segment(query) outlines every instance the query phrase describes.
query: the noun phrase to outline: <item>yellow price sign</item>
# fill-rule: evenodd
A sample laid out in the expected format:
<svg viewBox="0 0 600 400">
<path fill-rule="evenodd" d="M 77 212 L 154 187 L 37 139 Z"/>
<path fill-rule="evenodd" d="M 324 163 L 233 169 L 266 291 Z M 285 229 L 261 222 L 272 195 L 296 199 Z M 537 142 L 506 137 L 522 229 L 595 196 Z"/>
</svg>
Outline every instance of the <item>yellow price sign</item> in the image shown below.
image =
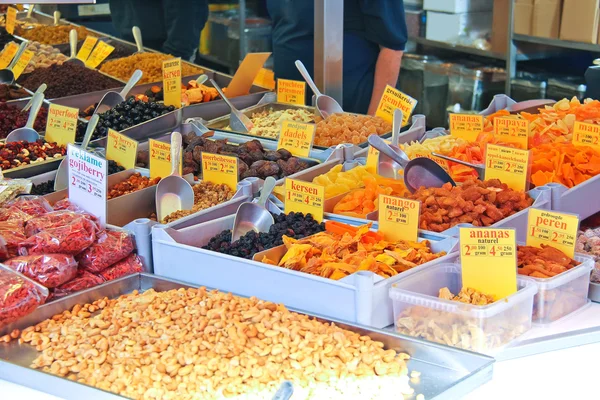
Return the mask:
<svg viewBox="0 0 600 400">
<path fill-rule="evenodd" d="M 282 79 L 277 79 L 277 102 L 289 104 L 300 105 L 305 105 L 306 87 L 306 82 Z"/>
<path fill-rule="evenodd" d="M 11 35 L 14 34 L 16 23 L 18 10 L 17 9 L 12 7 L 8 7 L 6 14 L 6 25 L 5 27 L 7 32 L 11 34 Z"/>
<path fill-rule="evenodd" d="M 152 139 L 149 139 L 149 147 L 150 155 L 149 166 L 151 179 L 158 177 L 163 178 L 169 176 L 172 170 L 171 153 L 171 148 L 170 143 L 167 143 Z M 179 165 L 179 173 L 182 174 L 182 162 Z"/>
<path fill-rule="evenodd" d="M 253 82 L 254 85 L 257 85 L 271 90 L 275 89 L 274 71 L 265 68 L 261 68 L 258 73 Z"/>
<path fill-rule="evenodd" d="M 514 229 L 474 228 L 460 228 L 460 259 L 462 267 L 462 287 L 471 288 L 488 295 L 492 295 L 496 301 L 514 294 L 517 290 L 517 254 L 516 235 Z"/>
<path fill-rule="evenodd" d="M 531 208 L 528 213 L 528 227 L 526 243 L 528 246 L 541 247 L 542 244 L 551 246 L 560 250 L 569 257 L 573 258 L 575 253 L 575 247 L 578 229 L 579 229 L 579 218 L 577 215 L 537 209 Z"/>
<path fill-rule="evenodd" d="M 137 153 L 138 142 L 109 128 L 108 135 L 106 153 L 106 159 L 114 161 L 126 169 L 131 169 L 135 168 Z"/>
<path fill-rule="evenodd" d="M 450 127 L 450 134 L 455 137 L 462 138 L 470 142 L 476 141 L 478 136 L 484 129 L 484 118 L 482 115 L 464 114 L 455 114 L 453 113 L 449 115 Z"/>
<path fill-rule="evenodd" d="M 90 68 L 95 68 L 110 55 L 115 48 L 107 43 L 102 41 L 98 41 L 98 42 L 91 53 L 89 57 L 85 62 L 86 66 Z"/>
<path fill-rule="evenodd" d="M 163 81 L 164 104 L 167 106 L 174 106 L 176 109 L 181 107 L 181 94 L 182 81 L 181 58 L 177 58 L 163 61 L 162 65 Z"/>
<path fill-rule="evenodd" d="M 600 125 L 576 121 L 574 125 L 573 136 L 572 143 L 577 146 L 589 146 L 594 148 L 600 152 Z"/>
<path fill-rule="evenodd" d="M 316 129 L 315 124 L 310 124 L 285 120 L 283 120 L 278 142 L 278 148 L 283 148 L 287 150 L 295 156 L 300 157 L 308 157 L 312 148 Z"/>
<path fill-rule="evenodd" d="M 399 109 L 401 110 L 403 115 L 402 122 L 402 126 L 408 125 L 412 113 L 418 102 L 417 100 L 388 85 L 387 85 L 382 96 L 375 114 L 392 124 L 393 118 L 394 110 Z"/>
<path fill-rule="evenodd" d="M 494 132 L 496 137 L 499 141 L 518 145 L 519 148 L 524 149 L 528 149 L 528 142 L 530 130 L 530 126 L 529 121 L 526 120 L 508 117 L 494 118 Z"/>
<path fill-rule="evenodd" d="M 45 135 L 45 139 L 49 142 L 55 142 L 60 145 L 66 145 L 75 142 L 79 110 L 75 108 L 67 107 L 52 103 L 49 107 Z"/>
<path fill-rule="evenodd" d="M 76 58 L 82 61 L 86 62 L 97 43 L 98 42 L 98 38 L 91 36 L 87 36 L 76 56 Z"/>
<path fill-rule="evenodd" d="M 285 213 L 287 214 L 291 212 L 302 212 L 305 216 L 310 213 L 316 221 L 320 222 L 323 220 L 324 208 L 325 191 L 324 187 L 310 183 L 292 179 L 286 177 L 285 188 L 285 198 L 284 205 Z"/>
<path fill-rule="evenodd" d="M 378 216 L 379 232 L 381 232 L 387 241 L 397 241 L 402 240 L 413 241 L 417 241 L 418 237 L 420 210 L 420 202 L 418 201 L 401 198 L 385 195 L 379 195 L 378 204 Z"/>
<path fill-rule="evenodd" d="M 519 191 L 526 191 L 528 187 L 530 168 L 530 151 L 490 144 L 486 146 L 485 169 L 485 180 L 498 179 L 503 183 L 507 184 L 511 189 Z"/>
<path fill-rule="evenodd" d="M 4 69 L 8 67 L 8 66 L 11 62 L 16 54 L 19 48 L 19 46 L 14 42 L 9 42 L 5 48 L 0 55 L 0 69 Z"/>
<path fill-rule="evenodd" d="M 34 52 L 29 50 L 25 50 L 17 61 L 15 65 L 12 70 L 14 75 L 15 80 L 18 79 L 25 69 L 33 57 L 34 56 Z"/>
<path fill-rule="evenodd" d="M 210 153 L 202 152 L 202 156 L 203 180 L 211 182 L 215 184 L 225 184 L 230 187 L 233 191 L 237 191 L 238 177 L 238 159 L 237 157 L 214 154 Z"/>
</svg>

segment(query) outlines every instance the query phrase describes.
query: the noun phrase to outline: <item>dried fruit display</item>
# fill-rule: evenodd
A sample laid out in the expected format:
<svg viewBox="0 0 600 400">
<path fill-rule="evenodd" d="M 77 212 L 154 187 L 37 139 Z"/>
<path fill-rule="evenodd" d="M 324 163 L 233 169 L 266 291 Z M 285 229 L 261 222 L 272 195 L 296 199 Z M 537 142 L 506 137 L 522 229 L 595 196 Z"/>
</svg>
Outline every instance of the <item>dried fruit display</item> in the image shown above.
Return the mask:
<svg viewBox="0 0 600 400">
<path fill-rule="evenodd" d="M 216 99 L 219 95 L 216 88 L 196 83 L 198 82 L 194 79 L 182 84 L 182 102 L 185 106 L 199 103 L 208 102 Z M 147 101 L 151 101 L 155 102 L 164 101 L 164 97 L 163 88 L 160 86 L 153 86 L 145 92 L 143 98 Z M 226 92 L 226 87 L 221 89 Z"/>
<path fill-rule="evenodd" d="M 0 265 L 0 328 L 32 312 L 48 298 L 48 290 L 42 286 L 35 283 L 18 274 L 6 267 Z"/>
<path fill-rule="evenodd" d="M 380 186 L 375 178 L 364 178 L 364 188 L 360 189 L 355 189 L 342 198 L 333 208 L 333 213 L 360 218 L 364 218 L 371 212 L 378 210 L 378 197 L 380 194 L 391 195 L 393 191 L 393 188 Z"/>
<path fill-rule="evenodd" d="M 422 143 L 418 141 L 414 141 L 409 144 L 400 145 L 400 147 L 408 156 L 411 159 L 424 156 L 426 154 L 433 152 L 445 155 L 449 155 L 454 147 L 467 144 L 468 142 L 463 139 L 448 135 L 444 135 L 433 138 L 425 139 Z"/>
<path fill-rule="evenodd" d="M 69 58 L 60 52 L 60 50 L 50 45 L 41 43 L 34 41 L 32 41 L 27 44 L 26 50 L 34 52 L 34 55 L 29 62 L 23 72 L 26 74 L 32 72 L 34 69 L 47 67 L 54 64 L 61 64 Z"/>
<path fill-rule="evenodd" d="M 66 210 L 60 210 L 49 212 L 31 219 L 25 222 L 25 233 L 28 237 L 33 236 L 45 230 L 64 226 L 70 224 L 83 217 L 95 222 L 97 219 L 90 214 L 77 212 Z M 99 230 L 99 226 L 94 225 L 95 230 Z"/>
<path fill-rule="evenodd" d="M 275 111 L 271 109 L 259 112 L 253 113 L 250 118 L 254 126 L 250 129 L 249 134 L 264 137 L 276 139 L 278 138 L 281 130 L 281 126 L 284 120 L 306 123 L 314 123 L 314 114 L 308 110 L 302 109 L 291 109 L 279 110 Z M 224 129 L 231 130 L 229 126 Z"/>
<path fill-rule="evenodd" d="M 0 102 L 0 139 L 4 139 L 11 132 L 15 129 L 25 126 L 30 112 L 24 112 L 19 108 L 13 105 L 4 102 Z M 41 107 L 34 124 L 34 129 L 38 132 L 44 132 L 46 127 L 47 113 L 47 108 Z M 33 89 L 36 90 L 37 86 Z"/>
<path fill-rule="evenodd" d="M 335 114 L 317 123 L 314 145 L 327 147 L 345 143 L 358 144 L 366 142 L 369 136 L 373 134 L 382 135 L 391 132 L 392 125 L 379 117 L 350 114 Z"/>
<path fill-rule="evenodd" d="M 139 69 L 144 73 L 138 84 L 141 84 L 162 81 L 162 62 L 175 58 L 169 54 L 153 53 L 147 53 L 145 52 L 118 59 L 107 61 L 101 65 L 100 70 L 102 72 L 127 82 L 135 70 Z M 185 62 L 181 62 L 182 77 L 204 73 L 202 69 Z"/>
<path fill-rule="evenodd" d="M 97 241 L 77 256 L 77 260 L 81 268 L 93 273 L 99 273 L 112 265 L 122 260 L 132 253 L 135 248 L 133 236 L 126 231 L 108 230 L 98 235 Z"/>
<path fill-rule="evenodd" d="M 339 163 L 326 173 L 315 177 L 312 182 L 325 188 L 325 198 L 328 199 L 336 196 L 364 186 L 364 179 L 368 177 L 375 177 L 375 174 L 370 173 L 365 166 L 358 166 L 346 171 L 342 171 L 343 165 Z"/>
<path fill-rule="evenodd" d="M 551 182 L 560 183 L 569 188 L 571 188 L 592 178 L 600 173 L 600 152 L 588 146 L 575 146 L 571 143 L 554 143 L 552 144 L 546 144 L 533 148 L 532 155 L 531 182 L 536 186 L 542 186 Z"/>
<path fill-rule="evenodd" d="M 19 255 L 46 254 L 61 253 L 74 255 L 78 254 L 93 244 L 96 239 L 96 224 L 83 216 L 68 224 L 46 229 L 30 237 L 19 245 Z"/>
<path fill-rule="evenodd" d="M 458 294 L 459 295 L 455 295 L 446 287 L 439 289 L 439 298 L 442 299 L 460 302 L 473 305 L 483 306 L 494 303 L 494 297 L 483 293 L 471 288 L 467 288 L 463 287 Z"/>
<path fill-rule="evenodd" d="M 194 204 L 191 210 L 182 210 L 176 211 L 166 216 L 162 222 L 166 224 L 190 215 L 205 209 L 218 205 L 231 199 L 236 193 L 228 186 L 224 184 L 216 184 L 207 181 L 203 181 L 198 184 L 192 186 L 194 193 Z"/>
<path fill-rule="evenodd" d="M 109 200 L 115 198 L 138 191 L 152 186 L 157 185 L 161 178 L 157 177 L 151 179 L 136 172 L 129 177 L 125 180 L 116 184 L 109 188 L 107 197 Z"/>
<path fill-rule="evenodd" d="M 67 43 L 69 42 L 69 33 L 74 28 L 77 32 L 77 36 L 79 40 L 85 40 L 88 35 L 90 34 L 85 27 L 81 26 L 65 25 L 41 25 L 30 29 L 26 29 L 19 32 L 20 36 L 30 41 L 36 41 L 45 44 L 51 45 Z"/>
<path fill-rule="evenodd" d="M 49 301 L 64 297 L 73 293 L 93 287 L 104 283 L 104 279 L 99 276 L 86 271 L 82 269 L 79 269 L 77 274 L 74 278 L 67 282 L 53 289 L 51 296 L 48 300 Z"/>
<path fill-rule="evenodd" d="M 0 169 L 5 170 L 50 160 L 60 158 L 66 155 L 66 147 L 51 143 L 45 142 L 41 139 L 36 142 L 32 142 L 20 141 L 21 142 L 0 143 Z"/>
<path fill-rule="evenodd" d="M 5 248 L 0 257 L 0 262 L 18 255 L 18 245 L 26 239 L 24 232 L 22 221 L 6 221 L 4 222 L 0 222 L 0 242 L 4 241 Z"/>
<path fill-rule="evenodd" d="M 31 195 L 27 195 L 18 197 L 4 204 L 4 207 L 15 207 L 28 215 L 33 217 L 37 217 L 45 214 L 53 210 L 51 206 L 46 199 L 40 196 Z"/>
<path fill-rule="evenodd" d="M 48 180 L 48 181 L 40 183 L 41 184 L 34 184 L 33 183 L 32 188 L 30 193 L 33 195 L 38 195 L 42 196 L 54 192 L 54 185 L 55 181 L 53 180 Z"/>
<path fill-rule="evenodd" d="M 0 102 L 3 102 L 11 100 L 15 100 L 24 98 L 31 97 L 31 94 L 24 89 L 19 87 L 15 85 L 0 84 Z"/>
<path fill-rule="evenodd" d="M 572 259 L 559 250 L 551 246 L 542 244 L 541 248 L 529 246 L 518 246 L 518 274 L 525 275 L 537 278 L 550 278 L 567 271 L 579 265 L 580 263 Z"/>
<path fill-rule="evenodd" d="M 135 254 L 130 254 L 130 255 L 99 273 L 98 275 L 106 281 L 117 279 L 131 274 L 140 273 L 144 271 L 143 265 L 141 259 Z"/>
<path fill-rule="evenodd" d="M 594 258 L 595 263 L 595 267 L 591 275 L 591 282 L 600 283 L 600 228 L 595 228 L 593 229 L 588 229 L 579 232 L 576 244 L 576 252 L 586 254 Z"/>
<path fill-rule="evenodd" d="M 48 288 L 54 288 L 74 278 L 77 274 L 77 263 L 72 255 L 62 254 L 46 254 L 42 255 L 18 256 L 5 261 L 4 264 L 14 270 L 20 273 Z"/>
</svg>

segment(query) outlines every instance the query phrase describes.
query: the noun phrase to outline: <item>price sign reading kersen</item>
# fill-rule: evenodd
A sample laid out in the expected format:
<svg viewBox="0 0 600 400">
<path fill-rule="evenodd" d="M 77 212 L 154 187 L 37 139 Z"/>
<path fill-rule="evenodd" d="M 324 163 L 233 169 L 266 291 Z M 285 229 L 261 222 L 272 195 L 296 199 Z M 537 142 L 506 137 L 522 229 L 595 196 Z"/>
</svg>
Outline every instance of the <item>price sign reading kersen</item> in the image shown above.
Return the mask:
<svg viewBox="0 0 600 400">
<path fill-rule="evenodd" d="M 214 154 L 210 153 L 202 152 L 202 169 L 203 180 L 218 184 L 225 184 L 230 187 L 233 191 L 236 191 L 238 180 L 238 161 L 237 157 Z"/>
<path fill-rule="evenodd" d="M 530 209 L 528 215 L 528 229 L 526 243 L 528 246 L 541 247 L 542 244 L 554 247 L 560 250 L 569 257 L 573 258 L 575 253 L 575 246 L 577 234 L 579 227 L 579 219 L 577 215 L 571 214 L 561 213 L 537 209 Z"/>
<path fill-rule="evenodd" d="M 295 156 L 300 157 L 308 157 L 312 148 L 315 132 L 315 124 L 310 124 L 284 120 L 282 123 L 281 131 L 279 137 L 278 148 L 283 148 L 289 151 Z"/>
<path fill-rule="evenodd" d="M 382 96 L 375 114 L 392 124 L 393 118 L 394 110 L 399 109 L 402 111 L 402 126 L 407 126 L 412 113 L 418 102 L 417 100 L 388 85 L 387 85 Z"/>
<path fill-rule="evenodd" d="M 172 60 L 163 61 L 162 67 L 163 77 L 164 104 L 167 106 L 173 106 L 176 108 L 181 108 L 181 91 L 182 81 L 181 62 L 181 58 L 171 59 Z"/>
<path fill-rule="evenodd" d="M 109 128 L 108 135 L 106 153 L 106 158 L 113 161 L 127 169 L 134 169 L 136 163 L 138 142 Z"/>
<path fill-rule="evenodd" d="M 75 108 L 72 108 L 52 103 L 49 107 L 46 129 L 45 133 L 45 137 L 48 142 L 56 142 L 57 144 L 66 146 L 67 144 L 75 142 L 78 118 L 79 110 Z"/>
<path fill-rule="evenodd" d="M 496 138 L 501 142 L 515 144 L 522 149 L 528 149 L 528 141 L 530 129 L 529 121 L 526 120 L 508 117 L 494 118 L 494 130 Z"/>
<path fill-rule="evenodd" d="M 285 213 L 287 214 L 291 212 L 301 212 L 305 215 L 310 213 L 316 221 L 320 222 L 323 220 L 323 216 L 325 192 L 324 187 L 310 183 L 292 179 L 286 178 L 285 189 Z"/>
<path fill-rule="evenodd" d="M 528 190 L 529 173 L 530 151 L 490 144 L 488 144 L 486 148 L 485 180 L 498 179 L 503 183 L 507 184 L 511 189 L 519 191 L 524 191 Z"/>
<path fill-rule="evenodd" d="M 450 126 L 450 135 L 461 138 L 471 142 L 476 141 L 478 136 L 484 129 L 484 118 L 482 115 L 466 114 L 449 114 Z"/>
<path fill-rule="evenodd" d="M 600 152 L 600 125 L 580 122 L 576 121 L 574 125 L 573 136 L 572 143 L 577 146 L 589 146 L 594 148 Z"/>
<path fill-rule="evenodd" d="M 277 79 L 277 102 L 289 104 L 301 105 L 305 105 L 305 98 L 306 84 L 307 83 L 293 80 Z"/>
<path fill-rule="evenodd" d="M 402 240 L 417 241 L 419 224 L 420 208 L 420 202 L 386 195 L 379 195 L 379 209 L 378 213 L 379 229 L 387 241 L 397 241 Z"/>
</svg>

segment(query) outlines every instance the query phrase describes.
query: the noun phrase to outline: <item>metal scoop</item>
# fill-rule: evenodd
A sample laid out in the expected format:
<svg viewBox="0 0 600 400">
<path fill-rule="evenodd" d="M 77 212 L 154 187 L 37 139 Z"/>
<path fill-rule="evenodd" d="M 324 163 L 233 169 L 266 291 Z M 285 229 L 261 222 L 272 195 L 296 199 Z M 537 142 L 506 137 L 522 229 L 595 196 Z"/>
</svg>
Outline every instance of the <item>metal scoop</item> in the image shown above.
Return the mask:
<svg viewBox="0 0 600 400">
<path fill-rule="evenodd" d="M 156 207 L 158 220 L 162 221 L 170 214 L 176 211 L 193 209 L 194 201 L 194 192 L 190 183 L 181 177 L 179 173 L 179 167 L 181 160 L 182 136 L 178 131 L 171 134 L 171 155 L 172 171 L 170 175 L 159 182 L 156 191 Z"/>
<path fill-rule="evenodd" d="M 241 204 L 238 209 L 235 216 L 231 239 L 232 243 L 239 239 L 248 232 L 253 230 L 258 233 L 261 232 L 268 232 L 270 227 L 275 223 L 274 219 L 270 212 L 266 210 L 265 205 L 276 184 L 276 180 L 272 177 L 267 177 L 262 188 L 260 197 L 256 203 L 250 202 L 246 202 Z"/>
<path fill-rule="evenodd" d="M 297 68 L 316 96 L 316 108 L 320 115 L 324 118 L 326 118 L 333 114 L 340 113 L 344 112 L 342 108 L 338 102 L 330 96 L 324 95 L 321 93 L 314 82 L 303 64 L 300 60 L 296 60 L 295 64 Z"/>
<path fill-rule="evenodd" d="M 208 76 L 205 74 L 201 74 L 197 79 L 196 77 L 196 81 L 198 85 L 202 85 L 203 84 L 208 80 Z"/>
<path fill-rule="evenodd" d="M 105 112 L 109 110 L 115 106 L 125 101 L 127 96 L 129 92 L 139 81 L 142 77 L 143 74 L 141 70 L 137 69 L 132 75 L 124 87 L 119 93 L 111 91 L 107 92 L 102 98 L 96 107 L 94 114 L 100 114 Z"/>
<path fill-rule="evenodd" d="M 420 187 L 440 187 L 447 183 L 451 183 L 454 187 L 455 183 L 445 170 L 431 159 L 420 157 L 407 162 L 408 157 L 406 155 L 402 156 L 395 152 L 382 138 L 377 135 L 371 135 L 368 139 L 369 144 L 404 168 L 403 176 L 405 185 L 412 194 Z M 383 177 L 394 178 L 394 176 L 385 176 Z"/>
<path fill-rule="evenodd" d="M 32 105 L 26 125 L 24 127 L 18 128 L 9 133 L 6 139 L 6 143 L 13 142 L 24 141 L 33 142 L 37 141 L 41 137 L 38 133 L 34 128 L 34 124 L 41 107 L 44 99 L 44 95 L 40 93 L 33 96 Z"/>
<path fill-rule="evenodd" d="M 481 181 L 485 179 L 485 165 L 483 164 L 475 164 L 471 163 L 458 159 L 450 157 L 440 154 L 436 153 L 432 153 L 432 155 L 443 159 L 448 161 L 467 166 L 472 168 L 478 173 L 478 177 Z"/>
<path fill-rule="evenodd" d="M 27 42 L 22 42 L 19 47 L 13 59 L 7 68 L 0 70 L 0 83 L 6 84 L 10 84 L 14 83 L 15 78 L 12 70 L 21 56 L 25 50 L 27 46 Z"/>
<path fill-rule="evenodd" d="M 22 110 L 22 111 L 26 112 L 31 108 L 33 101 L 34 96 L 37 94 L 43 94 L 47 88 L 47 87 L 46 83 L 44 83 L 40 85 L 32 97 L 25 106 Z"/>
<path fill-rule="evenodd" d="M 55 27 L 57 25 L 59 25 L 61 16 L 61 12 L 59 11 L 54 11 L 53 15 L 54 23 Z"/>
<path fill-rule="evenodd" d="M 230 126 L 232 130 L 237 132 L 248 133 L 254 126 L 251 120 L 245 115 L 235 108 L 235 107 L 224 94 L 221 89 L 213 79 L 210 79 L 210 81 L 230 108 L 231 109 L 230 120 Z"/>
<path fill-rule="evenodd" d="M 133 26 L 132 28 L 132 32 L 137 49 L 136 53 L 140 53 L 144 52 L 143 44 L 142 40 L 142 36 L 140 28 L 137 26 Z"/>
<path fill-rule="evenodd" d="M 29 7 L 26 17 L 22 19 L 22 21 L 30 23 L 37 23 L 38 21 L 36 18 L 32 17 L 32 14 L 34 10 L 35 6 L 35 4 L 30 4 Z"/>
<path fill-rule="evenodd" d="M 75 64 L 80 66 L 84 66 L 85 64 L 84 62 L 76 57 L 77 52 L 77 48 L 78 38 L 77 32 L 75 29 L 71 29 L 69 34 L 70 54 L 70 58 L 64 63 L 68 63 Z"/>
<path fill-rule="evenodd" d="M 378 167 L 377 171 L 379 175 L 396 179 L 402 179 L 403 167 L 385 154 L 381 153 L 379 155 Z M 398 109 L 394 110 L 392 137 L 390 148 L 408 163 L 410 160 L 404 151 L 401 150 L 398 146 L 399 137 L 402 126 L 402 111 Z"/>
<path fill-rule="evenodd" d="M 273 400 L 290 400 L 294 392 L 293 388 L 293 384 L 289 381 L 284 381 L 282 383 L 272 399 Z"/>
</svg>

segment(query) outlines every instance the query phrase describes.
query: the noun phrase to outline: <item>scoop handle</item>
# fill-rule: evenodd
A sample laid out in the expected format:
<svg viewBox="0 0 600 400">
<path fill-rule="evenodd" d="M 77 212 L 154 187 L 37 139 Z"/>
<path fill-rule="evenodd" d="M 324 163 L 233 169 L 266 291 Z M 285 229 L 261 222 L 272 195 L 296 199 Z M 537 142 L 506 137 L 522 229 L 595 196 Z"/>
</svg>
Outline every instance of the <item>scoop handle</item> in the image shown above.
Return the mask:
<svg viewBox="0 0 600 400">
<path fill-rule="evenodd" d="M 196 80 L 197 84 L 201 85 L 205 83 L 208 79 L 208 76 L 205 74 L 201 74 Z"/>
<path fill-rule="evenodd" d="M 26 125 L 27 128 L 33 129 L 35 121 L 42 105 L 44 98 L 44 94 L 40 93 L 36 93 L 33 97 L 32 102 L 31 110 L 30 110 L 28 119 Z"/>
<path fill-rule="evenodd" d="M 22 42 L 19 46 L 19 47 L 13 59 L 7 68 L 8 69 L 12 71 L 12 70 L 18 61 L 25 50 L 27 46 L 27 42 Z"/>
<path fill-rule="evenodd" d="M 53 15 L 54 21 L 54 25 L 58 25 L 61 17 L 61 12 L 57 10 L 58 11 L 54 11 Z"/>
<path fill-rule="evenodd" d="M 395 111 L 394 109 L 393 120 L 393 128 L 392 133 L 391 144 L 397 147 L 398 145 L 399 138 L 400 132 L 402 127 L 403 115 L 402 111 L 400 109 L 396 109 Z"/>
<path fill-rule="evenodd" d="M 29 7 L 26 18 L 30 19 L 34 10 L 35 4 L 30 4 Z"/>
<path fill-rule="evenodd" d="M 236 107 L 231 103 L 229 99 L 225 96 L 223 92 L 217 83 L 212 79 L 210 79 L 211 84 L 212 84 L 221 96 L 223 99 L 231 109 L 233 111 L 237 111 Z"/>
<path fill-rule="evenodd" d="M 69 33 L 70 54 L 70 58 L 76 58 L 78 37 L 77 32 L 75 29 L 71 29 Z"/>
<path fill-rule="evenodd" d="M 171 156 L 171 161 L 172 167 L 171 176 L 180 176 L 179 173 L 180 158 L 182 143 L 182 137 L 180 132 L 174 131 L 171 135 L 171 150 L 170 148 Z"/>
<path fill-rule="evenodd" d="M 137 25 L 132 27 L 132 32 L 137 49 L 138 52 L 142 52 L 144 51 L 143 47 L 142 34 L 140 29 Z"/>
<path fill-rule="evenodd" d="M 122 90 L 121 90 L 120 94 L 123 99 L 127 99 L 126 98 L 129 92 L 139 81 L 142 77 L 144 73 L 140 70 L 138 69 L 134 71 L 134 72 Z"/>
<path fill-rule="evenodd" d="M 267 201 L 270 195 L 274 189 L 276 184 L 276 179 L 271 176 L 270 176 L 265 179 L 261 192 L 259 199 L 258 198 L 257 204 L 261 206 L 261 207 L 265 207 Z"/>
<path fill-rule="evenodd" d="M 380 136 L 376 135 L 370 135 L 368 139 L 368 143 L 373 147 L 399 164 L 405 169 L 408 162 L 395 152 Z"/>
<path fill-rule="evenodd" d="M 82 150 L 86 150 L 88 146 L 94 132 L 99 121 L 99 115 L 94 113 L 88 122 L 88 125 L 82 142 L 81 147 Z"/>
<path fill-rule="evenodd" d="M 300 60 L 296 60 L 295 64 L 297 68 L 316 96 L 320 96 L 322 95 L 304 65 Z"/>
<path fill-rule="evenodd" d="M 40 85 L 34 94 L 34 96 L 39 93 L 43 94 L 47 88 L 47 84 L 45 83 L 44 83 Z M 34 97 L 32 97 L 23 109 L 23 111 L 27 112 L 31 107 L 32 106 L 33 98 Z"/>
</svg>

